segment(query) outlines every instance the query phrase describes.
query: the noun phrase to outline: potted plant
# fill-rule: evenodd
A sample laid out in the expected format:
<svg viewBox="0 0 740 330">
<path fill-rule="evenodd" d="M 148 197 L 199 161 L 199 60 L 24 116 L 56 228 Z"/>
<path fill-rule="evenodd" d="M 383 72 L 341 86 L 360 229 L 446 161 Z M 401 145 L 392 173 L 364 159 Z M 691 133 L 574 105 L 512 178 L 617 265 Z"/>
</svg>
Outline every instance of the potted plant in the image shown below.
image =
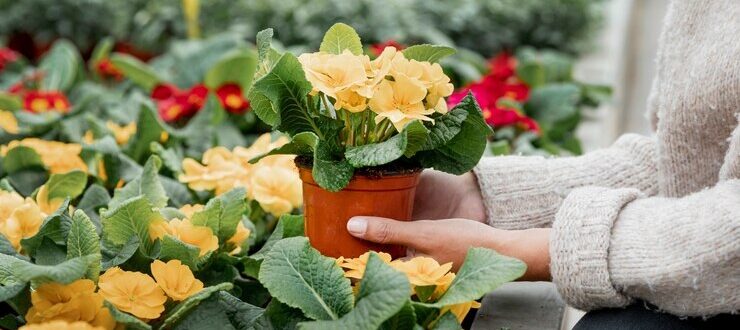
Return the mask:
<svg viewBox="0 0 740 330">
<path fill-rule="evenodd" d="M 455 52 L 453 48 L 431 45 L 415 45 L 401 51 L 389 46 L 374 60 L 365 55 L 359 36 L 350 26 L 338 22 L 325 33 L 319 52 L 303 54 L 297 57 L 289 53 L 281 54 L 270 46 L 272 30 L 263 30 L 257 36 L 259 62 L 254 84 L 248 95 L 255 112 L 262 120 L 292 138 L 290 143 L 252 160 L 257 163 L 262 157 L 277 154 L 295 154 L 303 185 L 305 231 L 313 246 L 327 256 L 357 257 L 368 250 L 386 251 L 397 257 L 403 254 L 404 248 L 379 246 L 355 239 L 346 232 L 345 226 L 350 216 L 371 215 L 409 221 L 412 213 L 415 189 L 422 168 L 431 168 L 458 175 L 471 170 L 485 151 L 487 136 L 493 132 L 486 123 L 474 98 L 468 95 L 452 109 L 448 109 L 445 98 L 452 93 L 453 87 L 437 61 Z"/>
</svg>

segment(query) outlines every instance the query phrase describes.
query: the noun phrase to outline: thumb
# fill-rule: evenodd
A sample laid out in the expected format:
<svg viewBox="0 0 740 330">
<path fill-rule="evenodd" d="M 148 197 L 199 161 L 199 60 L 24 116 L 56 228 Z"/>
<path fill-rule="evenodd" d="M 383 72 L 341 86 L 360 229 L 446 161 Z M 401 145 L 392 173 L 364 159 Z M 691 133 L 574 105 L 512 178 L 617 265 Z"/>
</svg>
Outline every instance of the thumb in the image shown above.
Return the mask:
<svg viewBox="0 0 740 330">
<path fill-rule="evenodd" d="M 377 243 L 384 244 L 396 244 L 410 246 L 414 246 L 415 239 L 418 235 L 414 229 L 414 222 L 399 221 L 387 218 L 367 216 L 355 216 L 350 219 L 347 224 L 347 229 L 350 234 L 355 237 Z"/>
</svg>

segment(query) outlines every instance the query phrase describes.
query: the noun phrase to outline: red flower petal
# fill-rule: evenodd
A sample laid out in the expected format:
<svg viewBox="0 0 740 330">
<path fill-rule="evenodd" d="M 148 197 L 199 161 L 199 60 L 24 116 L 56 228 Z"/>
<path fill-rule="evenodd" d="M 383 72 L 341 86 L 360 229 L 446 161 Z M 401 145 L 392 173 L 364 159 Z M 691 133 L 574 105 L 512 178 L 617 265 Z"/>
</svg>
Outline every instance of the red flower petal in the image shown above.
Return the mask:
<svg viewBox="0 0 740 330">
<path fill-rule="evenodd" d="M 158 84 L 152 89 L 151 94 L 152 99 L 157 100 L 166 100 L 173 97 L 180 92 L 178 88 L 175 85 L 167 83 L 162 84 Z"/>
</svg>

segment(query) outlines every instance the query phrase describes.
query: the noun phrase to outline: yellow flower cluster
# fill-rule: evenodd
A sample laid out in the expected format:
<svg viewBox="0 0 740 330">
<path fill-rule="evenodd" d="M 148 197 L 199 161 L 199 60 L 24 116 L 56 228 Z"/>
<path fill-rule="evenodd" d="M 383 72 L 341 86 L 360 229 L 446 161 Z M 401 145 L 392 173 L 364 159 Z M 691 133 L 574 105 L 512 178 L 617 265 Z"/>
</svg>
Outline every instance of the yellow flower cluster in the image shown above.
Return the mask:
<svg viewBox="0 0 740 330">
<path fill-rule="evenodd" d="M 347 50 L 340 54 L 330 54 L 321 52 L 302 54 L 298 58 L 305 72 L 307 80 L 313 85 L 312 95 L 320 92 L 335 100 L 333 107 L 351 112 L 361 112 L 368 108 L 376 114 L 375 120 L 376 124 L 387 118 L 399 132 L 411 120 L 431 121 L 430 115 L 436 112 L 446 113 L 448 109 L 444 98 L 452 94 L 454 88 L 439 64 L 406 59 L 402 53 L 393 47 L 386 47 L 376 59 L 372 60 L 366 55 L 354 55 Z"/>
<path fill-rule="evenodd" d="M 131 122 L 125 125 L 120 125 L 112 121 L 106 121 L 106 127 L 112 132 L 117 144 L 120 145 L 125 145 L 136 132 L 137 129 L 136 122 Z"/>
<path fill-rule="evenodd" d="M 0 232 L 11 244 L 17 251 L 21 251 L 20 243 L 21 239 L 31 237 L 38 233 L 40 227 L 47 215 L 32 199 L 23 197 L 17 193 L 0 190 Z"/>
<path fill-rule="evenodd" d="M 23 330 L 104 330 L 107 328 L 92 325 L 88 323 L 80 321 L 73 322 L 69 322 L 61 320 L 56 320 L 48 322 L 35 324 L 27 324 L 18 329 Z"/>
<path fill-rule="evenodd" d="M 215 194 L 219 195 L 237 187 L 242 187 L 246 188 L 249 199 L 256 200 L 264 210 L 276 216 L 287 214 L 302 204 L 301 182 L 293 162 L 294 156 L 290 155 L 275 155 L 264 158 L 256 164 L 249 164 L 249 160 L 263 154 L 288 142 L 287 137 L 281 137 L 273 142 L 270 134 L 268 133 L 259 137 L 250 148 L 236 147 L 231 151 L 222 147 L 216 147 L 205 152 L 201 163 L 193 159 L 187 158 L 182 162 L 183 172 L 178 179 L 194 190 L 212 190 Z"/>
<path fill-rule="evenodd" d="M 98 285 L 100 289 L 100 293 L 104 299 L 112 304 L 118 309 L 145 320 L 157 319 L 165 309 L 164 305 L 168 296 L 175 301 L 182 301 L 203 289 L 203 283 L 195 277 L 189 267 L 183 264 L 178 260 L 171 260 L 166 263 L 156 259 L 150 266 L 153 277 L 140 272 L 124 271 L 117 267 L 110 268 L 100 277 Z"/>
<path fill-rule="evenodd" d="M 450 286 L 455 278 L 455 273 L 450 272 L 453 263 L 448 263 L 441 265 L 433 258 L 425 257 L 416 257 L 406 261 L 399 259 L 393 261 L 388 253 L 377 253 L 382 260 L 393 268 L 405 274 L 412 286 L 413 294 L 420 295 L 418 288 L 427 288 L 433 286 L 434 290 L 429 297 L 430 301 L 435 301 L 441 297 L 447 290 Z M 337 259 L 337 264 L 345 270 L 345 277 L 358 280 L 362 279 L 366 267 L 370 252 L 367 252 L 356 258 L 347 258 L 341 257 Z M 440 312 L 441 315 L 448 311 L 452 312 L 457 318 L 460 323 L 472 308 L 479 308 L 481 304 L 476 301 L 471 301 L 464 303 L 443 307 Z"/>
<path fill-rule="evenodd" d="M 12 112 L 3 110 L 0 110 L 0 131 L 4 131 L 11 134 L 15 134 L 19 133 L 19 128 L 17 120 Z"/>
<path fill-rule="evenodd" d="M 31 294 L 32 307 L 28 311 L 25 317 L 28 324 L 40 324 L 29 329 L 86 329 L 95 327 L 110 330 L 115 328 L 116 323 L 109 311 L 103 304 L 103 296 L 96 289 L 95 283 L 87 279 L 81 279 L 66 285 L 55 283 L 47 283 L 39 286 Z M 77 322 L 83 322 L 91 326 L 85 327 Z M 70 325 L 65 322 L 72 322 Z"/>
<path fill-rule="evenodd" d="M 218 249 L 219 245 L 218 238 L 209 227 L 195 225 L 191 223 L 190 219 L 194 213 L 202 210 L 204 205 L 185 205 L 179 210 L 185 215 L 185 219 L 173 219 L 169 221 L 161 220 L 151 223 L 149 227 L 149 236 L 151 240 L 162 239 L 165 235 L 169 235 L 185 243 L 195 246 L 199 248 L 199 256 L 203 256 L 210 252 Z M 240 221 L 237 226 L 235 234 L 226 242 L 234 247 L 231 253 L 234 254 L 241 252 L 241 245 L 250 236 L 250 230 L 243 225 Z"/>
<path fill-rule="evenodd" d="M 88 168 L 84 161 L 80 158 L 82 147 L 78 144 L 69 144 L 61 142 L 44 140 L 36 138 L 27 138 L 22 140 L 13 140 L 6 146 L 0 147 L 0 155 L 4 156 L 7 155 L 8 151 L 18 146 L 23 146 L 31 148 L 39 154 L 43 163 L 52 174 L 66 173 L 74 170 L 78 170 L 88 173 Z"/>
</svg>

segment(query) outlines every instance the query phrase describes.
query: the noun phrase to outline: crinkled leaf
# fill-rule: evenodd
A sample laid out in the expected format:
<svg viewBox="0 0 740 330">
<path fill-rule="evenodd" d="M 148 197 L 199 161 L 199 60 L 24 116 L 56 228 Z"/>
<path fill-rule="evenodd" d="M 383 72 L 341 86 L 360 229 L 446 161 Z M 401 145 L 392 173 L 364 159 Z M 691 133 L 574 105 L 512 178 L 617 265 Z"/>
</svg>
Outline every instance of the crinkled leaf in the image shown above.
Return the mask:
<svg viewBox="0 0 740 330">
<path fill-rule="evenodd" d="M 72 171 L 61 174 L 52 174 L 46 184 L 49 200 L 69 198 L 73 199 L 79 196 L 83 192 L 87 182 L 87 175 L 81 171 Z"/>
<path fill-rule="evenodd" d="M 55 265 L 67 260 L 66 255 L 65 247 L 63 245 L 59 245 L 55 243 L 50 239 L 46 237 L 41 238 L 41 243 L 37 249 L 34 258 L 34 263 L 38 265 Z"/>
<path fill-rule="evenodd" d="M 172 326 L 200 304 L 202 301 L 207 299 L 215 293 L 219 291 L 230 291 L 233 287 L 233 283 L 220 283 L 220 284 L 203 288 L 202 290 L 194 294 L 178 304 L 165 315 L 161 328 L 169 328 Z"/>
<path fill-rule="evenodd" d="M 67 211 L 69 208 L 69 200 L 65 200 L 56 211 L 47 217 L 41 225 L 38 232 L 34 236 L 22 239 L 21 242 L 21 246 L 24 252 L 31 257 L 35 257 L 38 248 L 46 237 L 56 244 L 63 245 L 66 243 L 67 233 L 72 220 Z"/>
<path fill-rule="evenodd" d="M 90 219 L 82 210 L 76 210 L 73 215 L 67 238 L 67 260 L 92 254 L 100 256 L 100 249 L 99 238 L 94 225 Z M 86 277 L 96 281 L 100 272 L 100 262 L 99 261 L 92 263 L 87 273 Z"/>
<path fill-rule="evenodd" d="M 39 64 L 39 70 L 44 72 L 44 77 L 41 82 L 41 88 L 45 90 L 53 90 L 66 91 L 71 88 L 77 76 L 77 71 L 81 61 L 80 56 L 75 46 L 67 40 L 60 40 L 55 42 L 51 49 L 41 60 Z"/>
<path fill-rule="evenodd" d="M 220 242 L 225 242 L 235 234 L 237 226 L 247 208 L 246 203 L 246 192 L 244 188 L 235 188 L 209 201 L 202 211 L 194 213 L 190 221 L 195 225 L 205 226 L 210 228 L 214 234 L 218 236 Z"/>
<path fill-rule="evenodd" d="M 136 236 L 140 243 L 140 249 L 145 255 L 149 253 L 153 245 L 149 237 L 149 226 L 153 221 L 164 220 L 159 212 L 154 211 L 152 206 L 146 197 L 142 195 L 125 201 L 115 208 L 107 210 L 101 215 L 103 227 L 103 239 L 118 247 L 122 246 L 128 243 L 132 236 Z"/>
<path fill-rule="evenodd" d="M 183 157 L 177 152 L 175 148 L 167 148 L 163 147 L 159 142 L 153 142 L 149 145 L 152 152 L 161 158 L 165 167 L 174 173 L 179 173 L 183 171 L 181 166 Z"/>
<path fill-rule="evenodd" d="M 249 257 L 260 261 L 265 257 L 277 242 L 285 238 L 300 236 L 304 236 L 304 219 L 303 215 L 284 215 L 280 217 L 274 230 L 268 239 L 259 251 Z"/>
<path fill-rule="evenodd" d="M 92 184 L 85 192 L 78 203 L 77 208 L 85 212 L 85 214 L 89 216 L 96 228 L 96 232 L 101 233 L 102 227 L 100 220 L 99 210 L 102 208 L 107 206 L 110 201 L 110 197 L 107 190 L 103 187 L 97 184 Z"/>
<path fill-rule="evenodd" d="M 174 325 L 173 329 L 178 330 L 187 330 L 191 329 L 195 330 L 206 329 L 217 327 L 229 329 L 252 329 L 256 320 L 261 316 L 264 311 L 263 309 L 244 302 L 233 296 L 223 291 L 218 291 L 200 303 L 196 308 L 186 315 L 178 322 Z"/>
<path fill-rule="evenodd" d="M 0 285 L 0 302 L 3 302 L 18 295 L 20 292 L 26 289 L 26 283 L 13 283 L 8 285 Z"/>
<path fill-rule="evenodd" d="M 413 307 L 410 301 L 407 301 L 401 309 L 393 316 L 381 324 L 382 325 L 378 329 L 385 330 L 413 329 L 416 324 L 416 315 Z"/>
<path fill-rule="evenodd" d="M 337 320 L 352 309 L 353 297 L 350 282 L 336 263 L 334 259 L 322 256 L 319 252 L 311 247 L 306 237 L 294 237 L 277 241 L 262 263 L 259 275 L 260 282 L 269 290 L 271 295 L 289 306 L 301 309 L 309 318 L 320 320 Z"/>
<path fill-rule="evenodd" d="M 531 93 L 529 99 L 525 105 L 525 109 L 526 113 L 542 124 L 551 126 L 560 121 L 563 121 L 574 115 L 578 110 L 577 106 L 580 99 L 580 89 L 576 85 L 568 83 L 553 84 L 534 89 Z"/>
<path fill-rule="evenodd" d="M 7 151 L 9 152 L 2 158 L 2 166 L 4 171 L 11 174 L 19 171 L 23 169 L 34 168 L 44 168 L 44 164 L 41 159 L 41 158 L 35 150 L 29 147 L 23 146 L 17 146 Z"/>
<path fill-rule="evenodd" d="M 444 46 L 425 44 L 411 46 L 403 50 L 403 55 L 408 59 L 412 59 L 418 61 L 425 61 L 433 63 L 437 62 L 444 57 L 452 55 L 456 53 L 455 49 L 450 47 Z"/>
<path fill-rule="evenodd" d="M 402 132 L 383 142 L 364 145 L 348 148 L 345 153 L 345 157 L 350 164 L 356 168 L 376 166 L 387 164 L 400 158 L 405 155 L 413 155 L 421 148 L 427 137 L 428 131 L 420 121 L 413 121 L 404 127 Z"/>
<path fill-rule="evenodd" d="M 161 82 L 162 80 L 155 71 L 146 64 L 137 59 L 132 56 L 119 53 L 111 55 L 110 60 L 123 74 L 127 78 L 147 91 L 151 90 L 154 86 Z"/>
<path fill-rule="evenodd" d="M 180 240 L 169 235 L 165 235 L 161 241 L 161 248 L 160 250 L 159 259 L 166 260 L 180 260 L 183 264 L 188 266 L 194 271 L 198 270 L 200 258 L 199 257 L 200 249 L 196 246 L 185 243 Z"/>
<path fill-rule="evenodd" d="M 408 302 L 411 289 L 408 279 L 404 274 L 395 270 L 387 264 L 375 253 L 371 253 L 361 282 L 354 309 L 337 320 L 302 323 L 298 326 L 302 329 L 376 329 L 387 320 L 397 313 Z"/>
<path fill-rule="evenodd" d="M 439 318 L 434 325 L 433 330 L 461 330 L 462 328 L 458 321 L 456 317 L 452 312 L 448 311 Z"/>
<path fill-rule="evenodd" d="M 92 263 L 99 262 L 100 256 L 96 254 L 73 258 L 56 265 L 38 265 L 6 255 L 0 254 L 0 265 L 9 269 L 14 279 L 18 282 L 24 283 L 33 281 L 38 284 L 49 282 L 56 282 L 64 284 L 70 283 L 84 276 Z"/>
<path fill-rule="evenodd" d="M 143 171 L 140 177 L 127 183 L 124 187 L 115 190 L 114 195 L 109 204 L 109 209 L 115 209 L 132 198 L 139 196 L 144 196 L 153 207 L 160 208 L 166 207 L 168 198 L 160 180 L 158 173 L 161 166 L 161 158 L 152 155 L 146 163 Z"/>
<path fill-rule="evenodd" d="M 259 64 L 254 79 L 259 79 L 270 71 L 274 65 L 280 58 L 280 53 L 273 49 L 271 44 L 273 35 L 273 29 L 269 28 L 264 30 L 259 31 L 256 36 L 256 47 L 257 45 Z M 252 101 L 251 97 L 249 101 Z"/>
<path fill-rule="evenodd" d="M 279 123 L 279 118 L 278 114 L 274 108 L 269 98 L 262 93 L 258 92 L 254 89 L 251 89 L 247 96 L 250 102 L 250 107 L 254 112 L 260 120 L 271 126 L 275 126 Z"/>
<path fill-rule="evenodd" d="M 289 330 L 296 329 L 299 322 L 307 321 L 301 310 L 294 308 L 282 303 L 276 299 L 272 299 L 266 308 L 262 316 L 256 321 L 255 328 L 263 330 Z"/>
<path fill-rule="evenodd" d="M 104 301 L 104 305 L 108 308 L 111 314 L 117 323 L 123 325 L 126 329 L 131 330 L 150 330 L 153 328 L 151 326 L 136 317 L 132 315 L 119 310 L 117 308 L 107 301 Z"/>
<path fill-rule="evenodd" d="M 355 55 L 363 55 L 363 47 L 359 36 L 355 30 L 349 25 L 342 23 L 336 23 L 326 32 L 320 46 L 320 51 L 332 54 L 341 54 L 344 50 L 348 50 Z"/>
<path fill-rule="evenodd" d="M 301 132 L 292 137 L 290 142 L 278 148 L 273 149 L 270 151 L 254 158 L 249 161 L 251 164 L 255 164 L 265 157 L 272 155 L 288 154 L 291 155 L 306 155 L 304 156 L 312 155 L 319 139 L 315 133 L 311 132 Z"/>
<path fill-rule="evenodd" d="M 339 191 L 348 185 L 354 173 L 354 168 L 347 159 L 338 157 L 333 154 L 331 146 L 321 139 L 316 145 L 313 162 L 312 175 L 317 184 L 326 190 L 334 192 Z"/>
<path fill-rule="evenodd" d="M 140 243 L 138 237 L 134 235 L 123 245 L 117 246 L 104 240 L 101 243 L 102 265 L 103 270 L 122 264 L 134 256 L 139 247 Z"/>
<path fill-rule="evenodd" d="M 468 112 L 460 108 L 455 108 L 444 115 L 437 117 L 433 126 L 429 127 L 429 134 L 421 150 L 432 150 L 447 143 L 455 137 L 461 130 L 462 125 L 468 115 Z"/>
<path fill-rule="evenodd" d="M 526 270 L 526 265 L 521 261 L 517 259 L 501 255 L 490 249 L 482 248 L 471 248 L 468 253 L 461 268 L 450 286 L 442 297 L 436 302 L 430 305 L 439 307 L 457 304 L 467 302 L 478 299 L 487 293 L 492 291 L 503 284 L 515 280 L 523 275 Z"/>
<path fill-rule="evenodd" d="M 158 115 L 155 110 L 148 104 L 142 103 L 136 125 L 137 129 L 135 134 L 133 135 L 126 148 L 126 154 L 136 161 L 141 162 L 149 155 L 151 154 L 151 143 L 160 141 L 163 132 L 166 132 L 165 124 L 160 120 Z"/>
</svg>

